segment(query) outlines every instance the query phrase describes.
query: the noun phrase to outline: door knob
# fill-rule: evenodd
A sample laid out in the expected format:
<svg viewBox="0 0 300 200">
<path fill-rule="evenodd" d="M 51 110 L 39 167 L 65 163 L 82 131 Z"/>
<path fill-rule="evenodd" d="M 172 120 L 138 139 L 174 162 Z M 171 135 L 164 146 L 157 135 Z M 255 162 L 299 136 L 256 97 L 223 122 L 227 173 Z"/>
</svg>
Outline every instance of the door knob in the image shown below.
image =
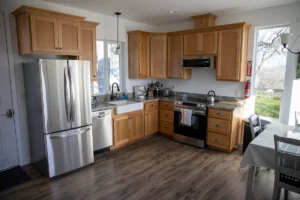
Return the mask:
<svg viewBox="0 0 300 200">
<path fill-rule="evenodd" d="M 14 114 L 14 111 L 11 109 L 7 109 L 5 114 L 1 115 L 4 116 L 6 116 L 8 118 L 12 118 Z"/>
</svg>

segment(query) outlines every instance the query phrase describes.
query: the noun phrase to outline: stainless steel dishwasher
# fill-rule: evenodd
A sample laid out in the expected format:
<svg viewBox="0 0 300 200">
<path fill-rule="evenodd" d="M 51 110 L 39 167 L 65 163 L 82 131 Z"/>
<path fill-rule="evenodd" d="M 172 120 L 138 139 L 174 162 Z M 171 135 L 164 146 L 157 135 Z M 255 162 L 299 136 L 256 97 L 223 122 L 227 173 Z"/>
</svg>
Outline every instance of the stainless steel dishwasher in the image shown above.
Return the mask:
<svg viewBox="0 0 300 200">
<path fill-rule="evenodd" d="M 93 142 L 93 147 L 94 151 L 96 154 L 103 151 L 107 150 L 113 143 L 112 126 L 112 122 L 111 109 L 107 110 L 99 111 L 96 112 L 92 112 L 92 122 Z"/>
</svg>

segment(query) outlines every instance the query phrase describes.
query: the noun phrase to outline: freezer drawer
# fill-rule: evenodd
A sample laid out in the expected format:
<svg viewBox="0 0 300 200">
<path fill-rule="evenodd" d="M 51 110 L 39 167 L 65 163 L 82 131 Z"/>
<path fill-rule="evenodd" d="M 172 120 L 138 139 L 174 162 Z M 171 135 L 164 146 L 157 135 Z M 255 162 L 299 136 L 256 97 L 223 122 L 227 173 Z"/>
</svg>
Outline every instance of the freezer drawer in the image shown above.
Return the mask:
<svg viewBox="0 0 300 200">
<path fill-rule="evenodd" d="M 48 172 L 49 177 L 51 177 L 59 175 L 79 168 L 94 162 L 93 147 L 93 140 L 92 129 L 91 125 L 86 127 L 77 129 L 58 133 L 45 135 L 47 152 L 48 164 Z"/>
</svg>

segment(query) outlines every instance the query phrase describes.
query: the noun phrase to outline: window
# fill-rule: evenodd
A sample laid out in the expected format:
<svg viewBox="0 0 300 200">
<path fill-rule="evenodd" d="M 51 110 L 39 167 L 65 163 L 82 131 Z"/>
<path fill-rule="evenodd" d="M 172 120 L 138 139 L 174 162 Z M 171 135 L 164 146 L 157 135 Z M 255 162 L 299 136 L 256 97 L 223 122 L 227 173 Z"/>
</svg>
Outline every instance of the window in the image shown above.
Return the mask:
<svg viewBox="0 0 300 200">
<path fill-rule="evenodd" d="M 110 88 L 113 83 L 118 83 L 121 89 L 121 76 L 122 78 L 121 72 L 122 74 L 121 67 L 121 60 L 124 52 L 123 49 L 124 43 L 120 42 L 121 48 L 119 56 L 115 54 L 115 50 L 117 46 L 117 43 L 112 41 L 97 40 L 96 42 L 97 54 L 97 81 L 93 81 L 91 84 L 92 90 L 92 95 L 102 95 L 107 93 L 110 92 L 111 88 Z"/>
<path fill-rule="evenodd" d="M 262 116 L 278 119 L 280 111 L 280 103 L 282 95 L 284 88 L 287 57 L 287 52 L 282 50 L 283 48 L 280 41 L 280 35 L 283 33 L 288 33 L 291 27 L 287 26 L 281 26 L 279 27 L 274 27 L 258 29 L 257 32 L 256 55 L 256 68 L 255 87 L 256 95 L 255 112 Z"/>
</svg>

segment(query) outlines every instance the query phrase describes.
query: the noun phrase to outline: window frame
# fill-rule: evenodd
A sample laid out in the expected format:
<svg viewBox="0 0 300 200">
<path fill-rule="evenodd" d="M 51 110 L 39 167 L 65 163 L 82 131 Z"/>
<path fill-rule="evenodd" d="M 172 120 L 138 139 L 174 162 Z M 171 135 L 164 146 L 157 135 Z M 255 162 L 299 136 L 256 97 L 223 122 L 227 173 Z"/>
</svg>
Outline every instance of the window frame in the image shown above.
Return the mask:
<svg viewBox="0 0 300 200">
<path fill-rule="evenodd" d="M 117 41 L 110 40 L 96 39 L 96 43 L 99 41 L 103 42 L 103 47 L 104 55 L 103 53 L 104 59 L 104 64 L 105 62 L 104 71 L 105 93 L 101 94 L 102 93 L 95 94 L 94 91 L 91 91 L 93 96 L 97 96 L 106 95 L 111 93 L 111 87 L 109 81 L 108 59 L 108 44 L 117 44 Z M 123 79 L 124 68 L 123 66 L 124 62 L 123 61 L 125 56 L 125 52 L 124 49 L 125 43 L 123 42 L 119 42 L 120 46 L 119 63 L 119 77 L 120 83 L 119 85 L 120 91 L 123 91 L 123 88 L 126 88 L 125 83 L 125 82 Z M 98 62 L 97 64 L 97 71 L 98 69 Z M 97 44 L 96 46 L 96 52 L 97 50 Z M 91 83 L 94 84 L 94 81 Z"/>
<path fill-rule="evenodd" d="M 256 93 L 259 92 L 264 92 L 268 90 L 269 89 L 264 89 L 256 88 L 257 69 L 257 51 L 258 45 L 257 45 L 259 33 L 259 30 L 284 27 L 289 27 L 289 32 L 291 32 L 291 25 L 289 24 L 280 24 L 278 25 L 257 27 L 255 28 L 254 37 L 254 44 L 252 62 L 252 75 L 250 79 L 251 81 L 251 96 L 256 96 Z M 268 117 L 266 118 L 273 120 L 278 121 L 276 120 L 281 120 L 282 104 L 280 102 L 279 117 L 280 118 L 276 119 Z M 281 99 L 285 98 L 284 97 L 284 90 L 283 88 Z M 256 105 L 256 101 L 255 99 L 253 109 L 255 110 Z M 287 61 L 289 60 L 286 60 L 286 68 L 287 66 Z M 286 73 L 285 75 L 285 82 L 286 80 Z"/>
</svg>

